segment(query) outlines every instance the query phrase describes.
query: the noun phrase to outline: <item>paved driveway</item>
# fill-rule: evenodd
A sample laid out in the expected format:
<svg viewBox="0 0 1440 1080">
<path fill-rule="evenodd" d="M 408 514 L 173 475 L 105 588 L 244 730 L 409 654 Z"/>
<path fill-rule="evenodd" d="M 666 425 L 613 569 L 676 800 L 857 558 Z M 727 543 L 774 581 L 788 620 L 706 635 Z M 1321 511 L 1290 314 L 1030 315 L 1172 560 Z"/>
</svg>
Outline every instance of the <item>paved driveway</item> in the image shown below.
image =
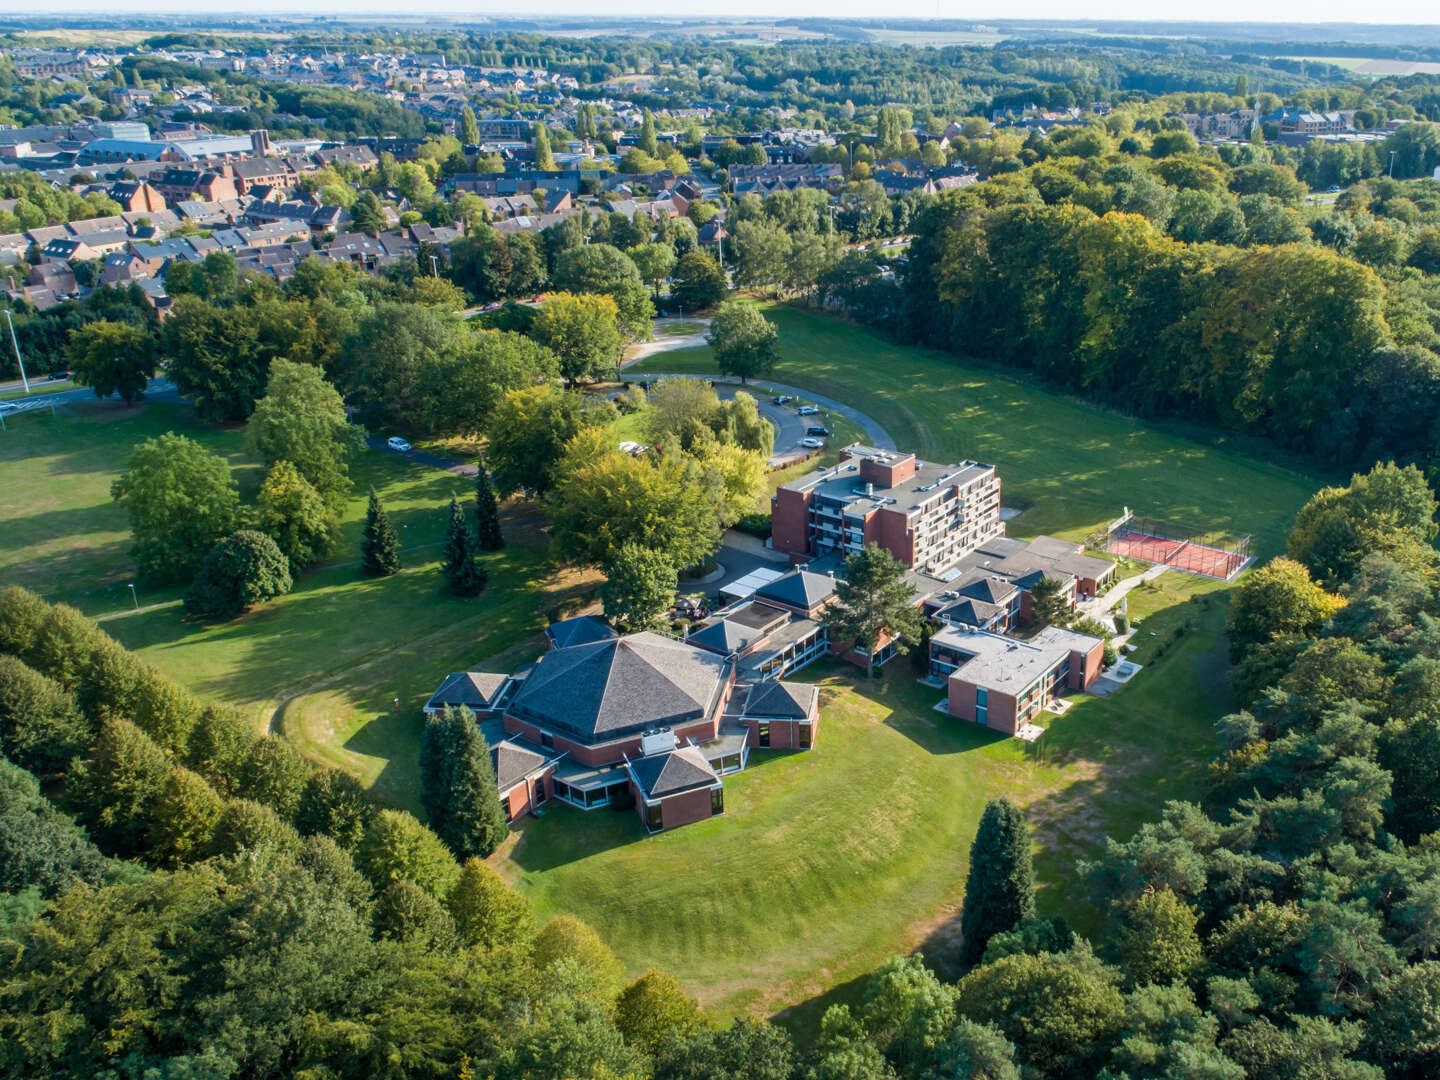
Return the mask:
<svg viewBox="0 0 1440 1080">
<path fill-rule="evenodd" d="M 713 382 L 720 397 L 732 396 L 735 391 L 746 390 L 756 397 L 765 415 L 776 425 L 778 434 L 774 457 L 781 459 L 786 449 L 798 450 L 798 440 L 803 437 L 810 418 L 800 417 L 791 409 L 772 405 L 765 393 L 785 394 L 815 402 L 821 408 L 843 416 L 861 428 L 871 446 L 884 450 L 896 450 L 896 444 L 886 429 L 866 414 L 844 403 L 802 388 L 767 380 L 753 379 L 742 385 L 738 380 L 687 373 L 648 373 L 644 375 L 625 375 L 626 381 L 655 380 L 665 378 L 705 378 Z M 794 432 L 794 438 L 788 438 L 786 432 Z M 787 420 L 795 421 L 792 427 Z"/>
</svg>

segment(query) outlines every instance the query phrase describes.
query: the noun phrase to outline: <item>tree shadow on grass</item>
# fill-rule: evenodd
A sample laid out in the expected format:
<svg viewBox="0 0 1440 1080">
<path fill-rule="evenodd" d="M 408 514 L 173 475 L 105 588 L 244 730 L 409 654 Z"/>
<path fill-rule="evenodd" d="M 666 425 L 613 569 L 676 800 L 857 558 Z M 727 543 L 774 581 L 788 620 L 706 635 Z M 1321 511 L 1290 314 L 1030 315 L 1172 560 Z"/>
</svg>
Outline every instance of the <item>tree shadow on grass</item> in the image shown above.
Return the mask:
<svg viewBox="0 0 1440 1080">
<path fill-rule="evenodd" d="M 847 1005 L 854 1012 L 860 1004 L 870 977 L 868 973 L 839 984 L 820 994 L 774 1013 L 769 1019 L 774 1023 L 786 1029 L 802 1044 L 811 1044 L 819 1033 L 821 1021 L 825 1013 L 833 1005 Z"/>
<path fill-rule="evenodd" d="M 510 858 L 523 872 L 541 873 L 618 848 L 644 841 L 648 836 L 633 807 L 624 808 L 602 807 L 585 811 L 554 800 L 542 806 L 542 817 L 527 816 L 515 822 L 513 829 L 517 836 Z"/>
<path fill-rule="evenodd" d="M 836 698 L 825 694 L 826 687 L 844 687 L 873 704 L 884 717 L 884 723 L 933 755 L 964 753 L 985 747 L 1008 737 L 983 726 L 969 723 L 932 708 L 945 694 L 944 689 L 921 684 L 907 658 L 897 658 L 885 666 L 875 678 L 867 678 L 862 669 L 838 659 L 823 660 L 806 671 L 807 676 L 813 672 L 822 690 L 821 707 L 821 735 L 823 739 L 825 709 L 836 704 Z"/>
</svg>

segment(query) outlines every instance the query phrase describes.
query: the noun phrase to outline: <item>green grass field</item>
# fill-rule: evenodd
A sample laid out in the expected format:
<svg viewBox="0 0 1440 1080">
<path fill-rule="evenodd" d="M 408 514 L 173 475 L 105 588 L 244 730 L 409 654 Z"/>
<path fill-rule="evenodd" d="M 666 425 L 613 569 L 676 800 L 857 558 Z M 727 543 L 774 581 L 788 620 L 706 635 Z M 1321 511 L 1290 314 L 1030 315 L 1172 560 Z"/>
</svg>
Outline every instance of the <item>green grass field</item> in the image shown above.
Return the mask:
<svg viewBox="0 0 1440 1080">
<path fill-rule="evenodd" d="M 633 811 L 553 809 L 522 824 L 501 854 L 500 870 L 533 900 L 539 915 L 573 912 L 596 926 L 632 971 L 659 964 L 722 1013 L 795 1007 L 787 1019 L 804 1030 L 813 1027 L 825 1005 L 857 992 L 855 981 L 886 955 L 919 947 L 943 967 L 955 944 L 956 903 L 967 871 L 966 853 L 986 799 L 1004 794 L 1026 808 L 1035 830 L 1041 908 L 1093 931 L 1098 917 L 1084 903 L 1078 860 L 1098 854 L 1107 835 L 1128 835 L 1166 799 L 1196 796 L 1212 746 L 1211 723 L 1224 704 L 1224 603 L 1217 603 L 1148 671 L 1110 700 L 1084 696 L 1031 747 L 933 711 L 944 691 L 918 683 L 908 659 L 894 660 L 882 679 L 868 681 L 849 665 L 828 660 L 801 673 L 823 687 L 817 747 L 808 753 L 754 752 L 749 770 L 726 778 L 726 814 L 658 837 L 645 836 Z"/>
<path fill-rule="evenodd" d="M 942 692 L 917 683 L 906 659 L 874 682 L 839 664 L 816 665 L 804 674 L 824 686 L 821 734 L 810 754 L 757 754 L 752 769 L 728 779 L 725 817 L 658 837 L 645 837 L 634 815 L 555 808 L 521 826 L 494 861 L 545 916 L 565 910 L 594 923 L 633 972 L 653 964 L 670 970 L 721 1013 L 783 1010 L 788 1022 L 808 1030 L 829 1001 L 845 999 L 883 955 L 919 946 L 942 963 L 950 949 L 969 843 L 985 799 L 1003 793 L 1026 807 L 1034 827 L 1042 906 L 1092 930 L 1098 917 L 1084 904 L 1078 861 L 1155 815 L 1161 800 L 1195 795 L 1212 748 L 1211 723 L 1226 707 L 1223 585 L 1175 572 L 1130 595 L 1130 613 L 1142 619 L 1134 658 L 1147 669 L 1113 699 L 1083 697 L 1032 747 L 997 738 L 932 710 Z M 511 546 L 487 559 L 492 584 L 477 601 L 445 596 L 436 565 L 449 493 L 469 497 L 469 480 L 392 455 L 366 452 L 351 467 L 357 483 L 334 562 L 301 578 L 292 594 L 229 624 L 206 627 L 186 620 L 177 604 L 108 620 L 104 628 L 163 670 L 204 695 L 236 704 L 312 757 L 355 773 L 383 800 L 416 810 L 420 705 L 449 670 L 509 670 L 539 653 L 547 614 L 591 595 L 599 578 L 553 567 L 530 506 L 506 506 Z M 998 465 L 1009 505 L 1025 508 L 1010 531 L 1084 536 L 1125 506 L 1199 526 L 1254 533 L 1260 554 L 1278 551 L 1289 519 L 1321 479 L 1254 457 L 1217 435 L 1202 439 L 1157 429 L 951 358 L 892 345 L 846 323 L 775 307 L 784 358 L 776 378 L 855 404 L 924 456 L 975 457 Z M 97 616 L 127 609 L 132 576 L 126 516 L 107 494 L 136 441 L 174 428 L 226 455 L 245 494 L 259 484 L 260 466 L 245 455 L 242 430 L 204 427 L 184 405 L 82 403 L 60 413 L 22 416 L 0 440 L 0 584 L 17 582 Z M 361 578 L 355 560 L 366 492 L 374 484 L 403 535 L 405 572 L 380 581 Z M 660 370 L 709 370 L 708 349 L 657 356 Z M 141 604 L 175 599 L 179 589 L 140 589 Z M 851 425 L 838 423 L 832 448 L 859 436 Z M 616 438 L 640 429 L 627 417 Z"/>
<path fill-rule="evenodd" d="M 1327 477 L 1274 463 L 1277 457 L 1212 431 L 1189 433 L 1125 417 L 986 367 L 965 364 L 951 356 L 894 344 L 860 327 L 799 309 L 770 305 L 766 313 L 780 328 L 781 359 L 773 378 L 830 396 L 859 408 L 884 426 L 899 445 L 925 457 L 970 458 L 993 463 L 1001 476 L 1003 503 L 1026 511 L 1009 526 L 1012 533 L 1023 537 L 1046 534 L 1080 539 L 1119 515 L 1124 507 L 1201 530 L 1253 535 L 1257 555 L 1279 554 L 1294 513 Z M 629 371 L 714 371 L 709 348 L 676 350 L 646 360 Z"/>
</svg>

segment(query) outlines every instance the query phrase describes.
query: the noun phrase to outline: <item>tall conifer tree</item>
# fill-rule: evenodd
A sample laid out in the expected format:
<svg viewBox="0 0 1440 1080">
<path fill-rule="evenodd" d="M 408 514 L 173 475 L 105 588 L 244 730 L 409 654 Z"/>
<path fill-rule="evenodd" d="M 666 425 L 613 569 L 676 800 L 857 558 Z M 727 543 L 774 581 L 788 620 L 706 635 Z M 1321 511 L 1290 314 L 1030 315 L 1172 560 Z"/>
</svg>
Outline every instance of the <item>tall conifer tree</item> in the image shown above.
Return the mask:
<svg viewBox="0 0 1440 1080">
<path fill-rule="evenodd" d="M 388 516 L 373 487 L 370 492 L 366 522 L 362 542 L 362 554 L 365 573 L 377 576 L 389 576 L 401 570 L 398 540 Z"/>
<path fill-rule="evenodd" d="M 449 591 L 459 597 L 472 597 L 478 595 L 486 585 L 487 577 L 484 567 L 475 560 L 476 541 L 457 500 L 452 496 L 449 511 L 449 520 L 444 547 L 443 571 Z"/>
<path fill-rule="evenodd" d="M 971 966 L 980 960 L 991 937 L 1011 929 L 1034 914 L 1034 884 L 1030 837 L 1023 813 L 1008 800 L 995 798 L 987 803 L 970 854 L 970 866 L 961 918 L 963 961 Z"/>
<path fill-rule="evenodd" d="M 493 488 L 483 462 L 478 462 L 475 494 L 476 534 L 480 549 L 484 551 L 499 551 L 505 546 L 498 515 L 498 509 Z"/>
<path fill-rule="evenodd" d="M 488 857 L 505 837 L 507 826 L 488 747 L 473 714 L 467 709 L 449 708 L 428 720 L 423 733 L 420 760 L 423 802 L 431 828 L 451 849 L 459 860 Z"/>
</svg>

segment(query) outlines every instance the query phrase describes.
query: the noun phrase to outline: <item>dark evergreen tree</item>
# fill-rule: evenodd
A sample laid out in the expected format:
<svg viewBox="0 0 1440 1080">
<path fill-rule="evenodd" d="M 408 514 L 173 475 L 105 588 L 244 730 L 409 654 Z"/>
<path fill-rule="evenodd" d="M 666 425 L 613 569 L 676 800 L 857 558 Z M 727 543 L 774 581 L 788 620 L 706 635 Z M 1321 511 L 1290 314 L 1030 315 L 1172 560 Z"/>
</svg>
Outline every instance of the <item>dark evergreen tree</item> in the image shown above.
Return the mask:
<svg viewBox="0 0 1440 1080">
<path fill-rule="evenodd" d="M 372 487 L 370 495 L 362 544 L 363 563 L 366 574 L 378 576 L 389 576 L 401 570 L 398 540 L 388 516 L 376 493 Z"/>
<path fill-rule="evenodd" d="M 423 732 L 420 759 L 423 802 L 431 828 L 461 860 L 474 856 L 486 858 L 499 846 L 507 831 L 506 817 L 502 808 L 488 746 L 470 710 L 447 708 L 442 714 L 430 717 Z"/>
<path fill-rule="evenodd" d="M 480 549 L 486 551 L 499 551 L 505 546 L 498 515 L 498 508 L 493 488 L 483 462 L 478 462 L 475 495 L 475 505 L 477 525 L 476 533 Z"/>
<path fill-rule="evenodd" d="M 1006 799 L 994 799 L 987 803 L 970 854 L 970 866 L 961 918 L 963 961 L 970 966 L 977 963 L 983 955 L 992 935 L 1014 929 L 1020 922 L 1034 914 L 1034 885 L 1030 837 L 1023 813 Z"/>
<path fill-rule="evenodd" d="M 448 589 L 452 594 L 462 597 L 472 597 L 478 595 L 485 587 L 487 576 L 484 567 L 475 560 L 476 541 L 457 500 L 452 496 L 449 511 L 449 520 L 444 547 L 443 571 Z"/>
</svg>

